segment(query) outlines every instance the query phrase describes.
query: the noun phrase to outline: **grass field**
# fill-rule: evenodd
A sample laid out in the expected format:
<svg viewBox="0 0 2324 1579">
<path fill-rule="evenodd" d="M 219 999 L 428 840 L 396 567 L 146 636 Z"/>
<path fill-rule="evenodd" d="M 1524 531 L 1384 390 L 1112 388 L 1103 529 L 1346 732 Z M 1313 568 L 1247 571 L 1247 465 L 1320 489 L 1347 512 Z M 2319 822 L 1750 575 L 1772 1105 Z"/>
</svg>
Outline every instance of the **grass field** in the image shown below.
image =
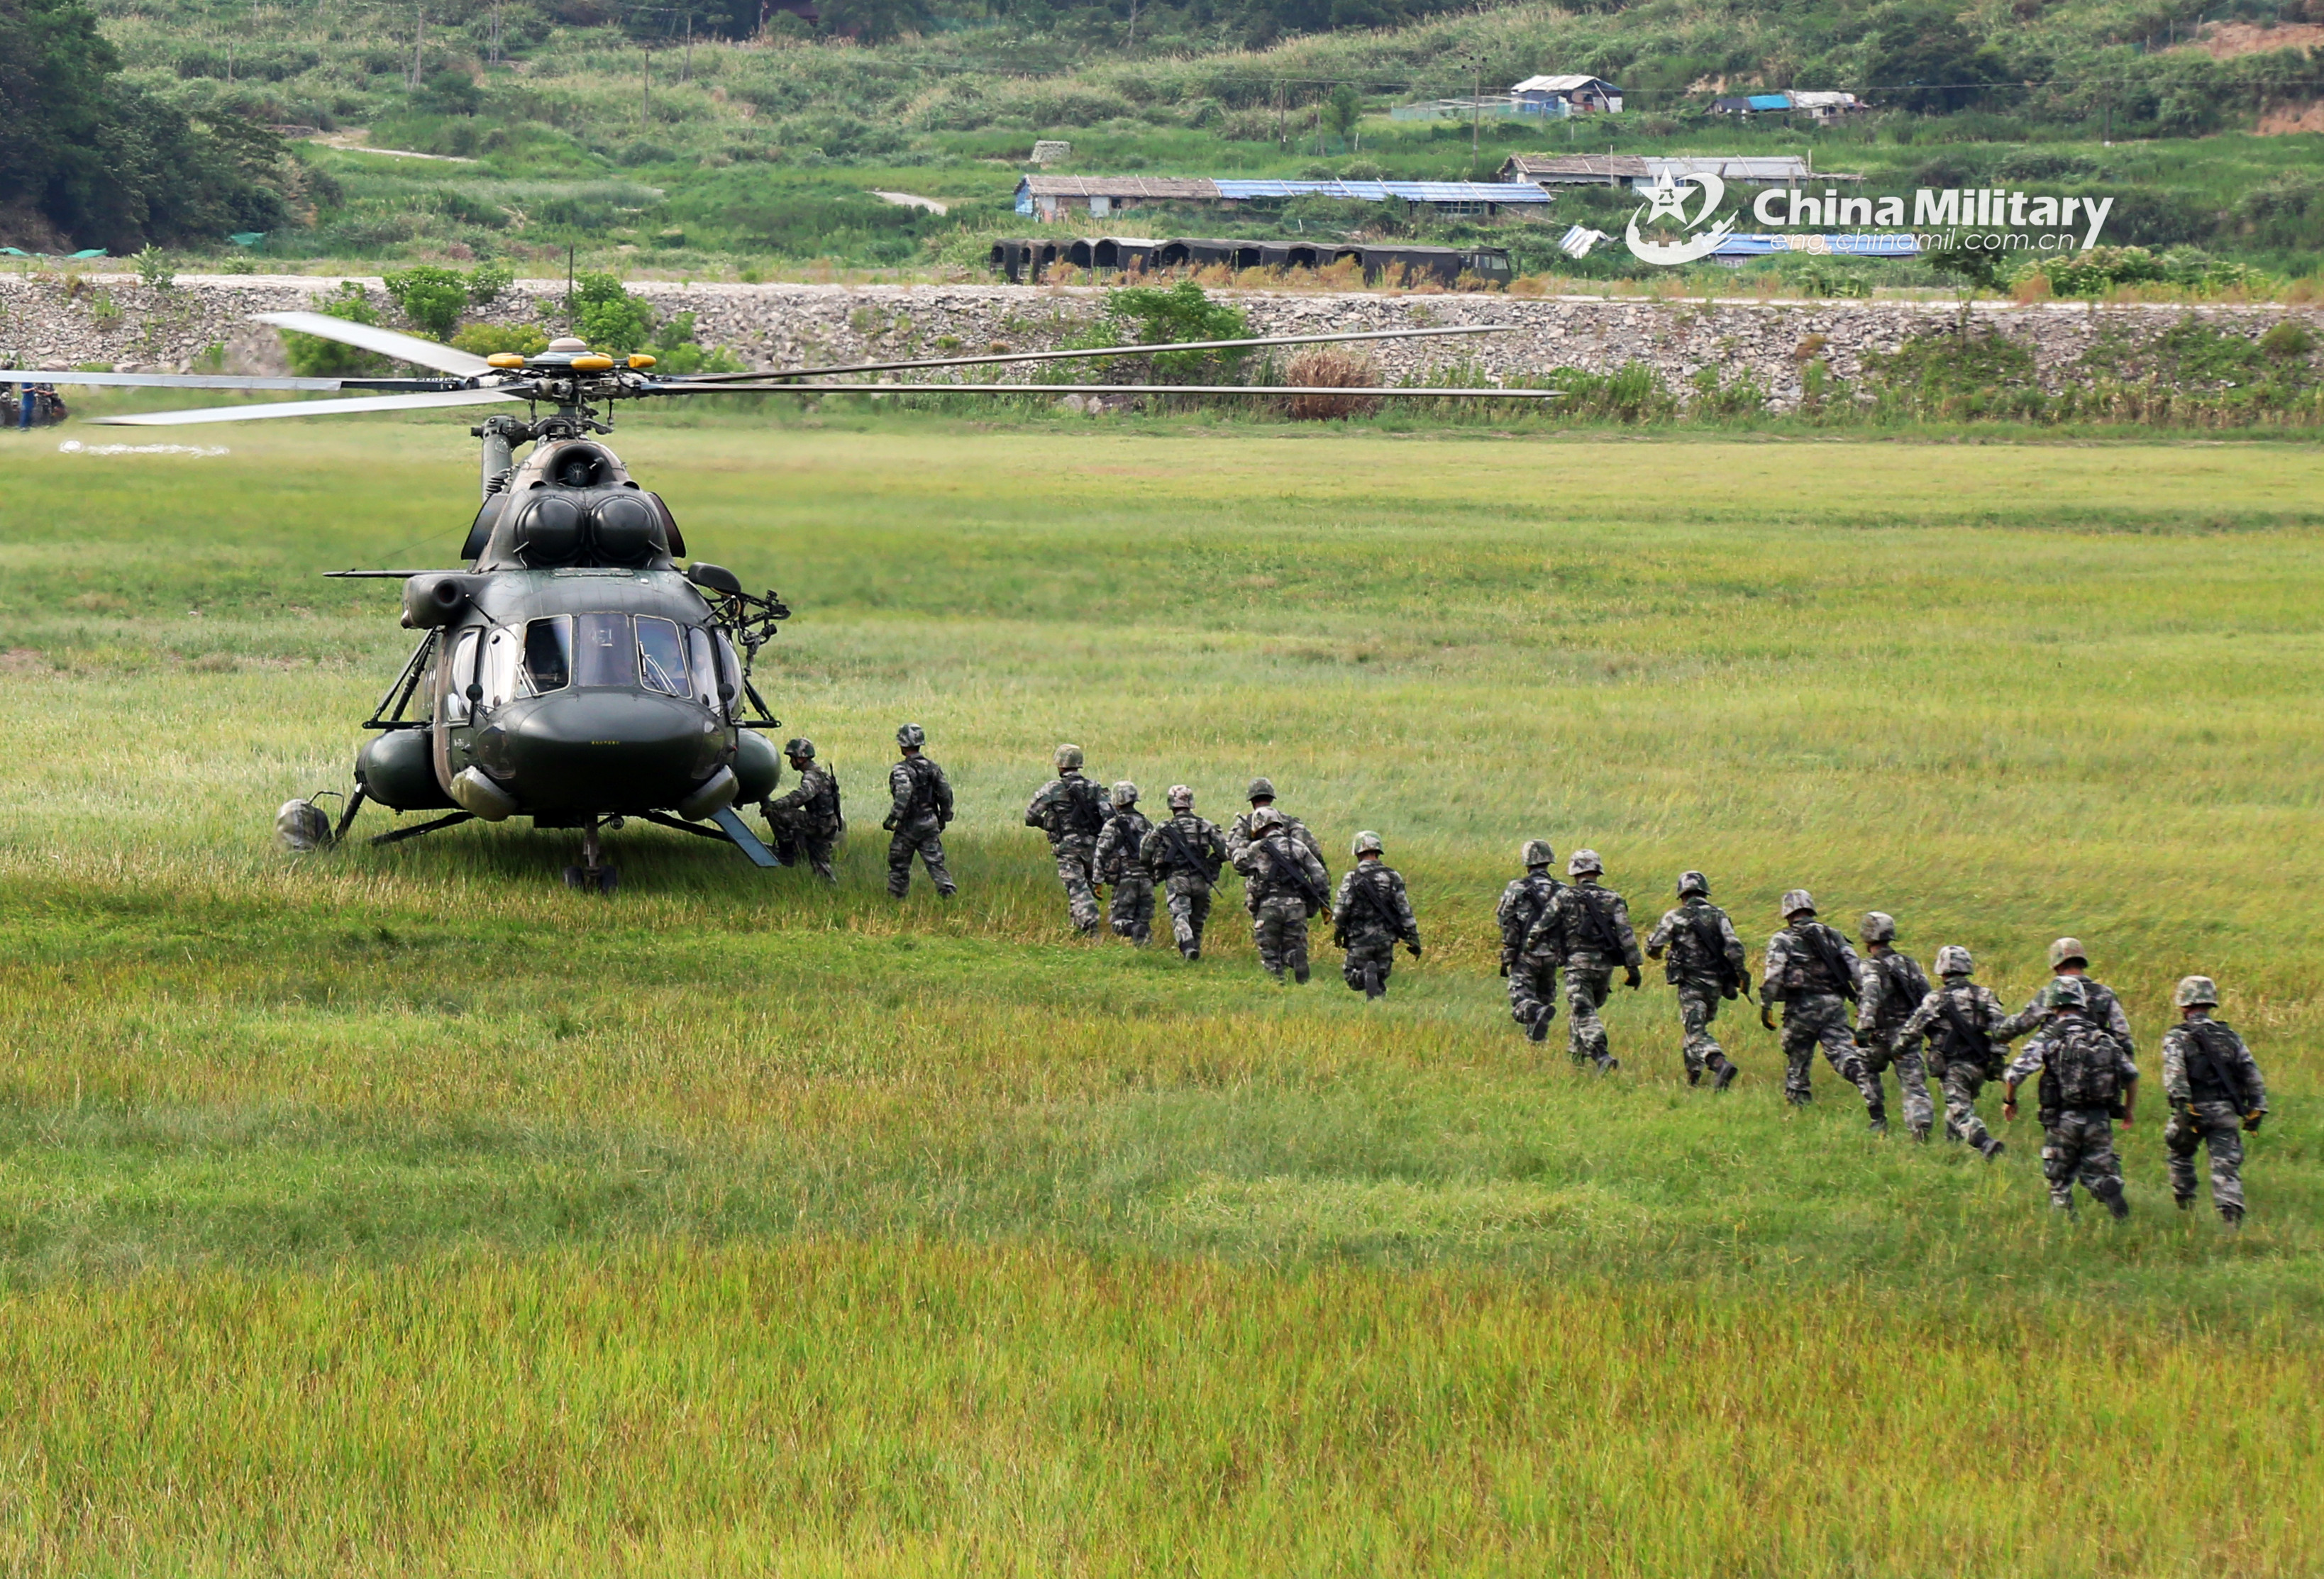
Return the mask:
<svg viewBox="0 0 2324 1579">
<path fill-rule="evenodd" d="M 912 420 L 725 420 L 627 429 L 615 442 L 706 556 L 796 607 L 760 688 L 839 766 L 857 826 L 836 895 L 674 834 L 624 832 L 610 901 L 560 886 L 576 836 L 504 826 L 293 861 L 270 843 L 278 802 L 345 780 L 360 720 L 404 654 L 392 586 L 318 581 L 325 568 L 446 563 L 473 508 L 473 451 L 455 422 L 208 429 L 223 457 L 60 454 L 54 434 L 0 445 L 0 1549 L 21 1572 L 1473 1572 L 1789 1574 L 2314 1573 L 2324 1478 L 2323 1259 L 2314 697 L 2324 677 L 2324 450 L 2292 444 L 2004 446 L 1534 439 L 1131 425 L 1082 434 Z M 1622 1073 L 1587 1080 L 1508 1022 L 1489 914 L 1523 836 L 1596 848 L 1642 918 L 1695 865 L 1757 942 L 1783 888 L 1808 885 L 1837 921 L 1886 909 L 1918 956 L 1961 941 L 2013 1004 L 2069 929 L 2129 1005 L 2150 1076 L 2177 975 L 2215 974 L 2276 1093 L 2247 1169 L 2254 1215 L 2239 1239 L 2169 1207 L 2154 1103 L 2124 1140 L 2135 1220 L 2048 1214 L 2029 1121 L 1998 1164 L 1867 1133 L 1828 1070 L 1812 1110 L 1784 1108 L 1773 1037 L 1720 1021 L 1747 1079 L 1722 1099 L 1684 1086 L 1659 973 L 1609 1011 Z M 1325 971 L 1304 992 L 1264 982 L 1230 898 L 1202 963 L 1074 941 L 1024 807 L 1059 739 L 1085 745 L 1094 774 L 1194 786 L 1219 821 L 1262 771 L 1333 850 L 1372 826 L 1411 881 L 1429 949 L 1370 1008 Z M 956 903 L 884 899 L 875 790 L 902 719 L 921 721 L 961 790 Z"/>
</svg>

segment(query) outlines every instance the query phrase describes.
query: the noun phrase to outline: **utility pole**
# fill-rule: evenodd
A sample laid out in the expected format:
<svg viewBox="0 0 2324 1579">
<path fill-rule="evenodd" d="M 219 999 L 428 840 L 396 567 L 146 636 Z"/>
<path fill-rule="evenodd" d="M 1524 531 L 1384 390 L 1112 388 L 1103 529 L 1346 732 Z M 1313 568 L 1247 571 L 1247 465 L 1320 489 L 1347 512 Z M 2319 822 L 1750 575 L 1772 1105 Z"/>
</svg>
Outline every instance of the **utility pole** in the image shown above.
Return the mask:
<svg viewBox="0 0 2324 1579">
<path fill-rule="evenodd" d="M 1472 142 L 1470 174 L 1473 180 L 1477 171 L 1481 106 L 1481 62 L 1472 61 Z"/>
<path fill-rule="evenodd" d="M 689 5 L 685 14 L 685 42 L 681 82 L 690 82 L 691 41 L 691 9 Z"/>
<path fill-rule="evenodd" d="M 1278 120 L 1278 146 L 1288 147 L 1287 119 L 1284 82 L 1278 78 L 1274 85 Z"/>
<path fill-rule="evenodd" d="M 1126 47 L 1134 47 L 1139 5 L 1139 0 L 1130 0 L 1128 32 Z"/>
<path fill-rule="evenodd" d="M 425 17 L 424 5 L 415 3 L 415 42 L 409 84 L 410 89 L 415 91 L 420 87 L 422 54 L 424 44 Z"/>
<path fill-rule="evenodd" d="M 503 33 L 501 0 L 493 0 L 491 15 L 490 54 L 491 64 L 501 63 Z"/>
<path fill-rule="evenodd" d="M 642 114 L 650 114 L 650 42 L 646 41 L 641 46 L 644 62 L 643 74 L 643 84 Z"/>
</svg>

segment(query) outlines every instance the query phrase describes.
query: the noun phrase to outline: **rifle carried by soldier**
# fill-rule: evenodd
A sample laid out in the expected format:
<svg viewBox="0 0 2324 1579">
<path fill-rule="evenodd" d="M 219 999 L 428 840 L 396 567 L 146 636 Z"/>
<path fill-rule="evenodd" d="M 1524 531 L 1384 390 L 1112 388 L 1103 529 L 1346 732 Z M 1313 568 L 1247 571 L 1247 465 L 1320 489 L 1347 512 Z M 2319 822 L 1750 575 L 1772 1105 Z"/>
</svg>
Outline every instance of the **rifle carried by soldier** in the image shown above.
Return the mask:
<svg viewBox="0 0 2324 1579">
<path fill-rule="evenodd" d="M 1155 825 L 1156 828 L 1186 866 L 1202 873 L 1208 883 L 1214 886 L 1218 883 L 1223 868 L 1203 854 L 1199 854 L 1188 842 L 1175 815 Z"/>
<path fill-rule="evenodd" d="M 1402 937 L 1402 922 L 1386 898 L 1369 876 L 1365 869 L 1360 866 L 1352 875 L 1350 890 L 1351 897 L 1356 897 L 1391 936 Z M 1333 938 L 1333 946 L 1347 947 L 1349 940 L 1345 927 L 1335 924 Z"/>
<path fill-rule="evenodd" d="M 1254 859 L 1260 864 L 1270 881 L 1285 883 L 1296 891 L 1303 901 L 1310 917 L 1331 910 L 1330 900 L 1306 876 L 1296 858 L 1283 858 L 1287 853 L 1278 851 L 1277 835 L 1255 838 L 1250 846 Z"/>
</svg>

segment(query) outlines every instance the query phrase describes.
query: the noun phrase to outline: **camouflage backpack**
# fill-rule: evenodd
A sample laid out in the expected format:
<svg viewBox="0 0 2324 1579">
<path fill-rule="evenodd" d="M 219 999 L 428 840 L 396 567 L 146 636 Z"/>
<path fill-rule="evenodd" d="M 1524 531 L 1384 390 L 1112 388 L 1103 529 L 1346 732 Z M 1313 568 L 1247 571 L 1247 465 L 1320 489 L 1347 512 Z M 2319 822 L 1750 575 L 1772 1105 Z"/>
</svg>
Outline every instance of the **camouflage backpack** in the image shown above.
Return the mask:
<svg viewBox="0 0 2324 1579">
<path fill-rule="evenodd" d="M 2055 1022 L 2048 1034 L 2047 1068 L 2054 1076 L 2056 1103 L 2065 1109 L 2116 1109 L 2121 1099 L 2120 1047 L 2111 1034 L 2077 1016 L 2064 1016 Z"/>
</svg>

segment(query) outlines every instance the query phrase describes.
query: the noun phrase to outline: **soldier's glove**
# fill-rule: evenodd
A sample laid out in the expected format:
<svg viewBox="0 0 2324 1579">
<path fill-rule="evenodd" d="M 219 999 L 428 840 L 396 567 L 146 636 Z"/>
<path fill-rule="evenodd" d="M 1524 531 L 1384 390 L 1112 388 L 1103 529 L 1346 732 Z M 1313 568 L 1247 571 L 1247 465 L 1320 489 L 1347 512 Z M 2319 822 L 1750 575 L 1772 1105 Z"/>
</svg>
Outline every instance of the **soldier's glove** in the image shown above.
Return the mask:
<svg viewBox="0 0 2324 1579">
<path fill-rule="evenodd" d="M 2265 1115 L 2264 1110 L 2256 1110 L 2245 1116 L 2242 1127 L 2246 1132 L 2257 1132 Z"/>
<path fill-rule="evenodd" d="M 1505 959 L 1500 964 L 1499 974 L 1503 978 L 1508 977 L 1511 973 L 1511 963 Z"/>
<path fill-rule="evenodd" d="M 1642 980 L 1641 973 L 1637 966 L 1628 966 L 1625 972 L 1625 985 L 1635 991 L 1640 987 Z"/>
<path fill-rule="evenodd" d="M 1774 1033 L 1778 1029 L 1772 1016 L 1770 1006 L 1763 1001 L 1759 1005 L 1759 1020 L 1765 1029 Z"/>
<path fill-rule="evenodd" d="M 2197 1114 L 2192 1101 L 2181 1105 L 2177 1110 L 2177 1116 L 2181 1122 L 2190 1129 L 2199 1129 Z"/>
<path fill-rule="evenodd" d="M 897 827 L 897 820 L 891 812 L 882 822 L 881 826 L 884 830 L 894 832 Z"/>
<path fill-rule="evenodd" d="M 1411 958 L 1416 961 L 1422 957 L 1422 946 L 1417 943 L 1411 943 L 1406 945 L 1407 951 Z"/>
<path fill-rule="evenodd" d="M 1731 1002 L 1737 999 L 1738 995 L 1738 991 L 1733 983 L 1727 983 L 1721 987 L 1721 996 L 1723 1000 Z"/>
</svg>

